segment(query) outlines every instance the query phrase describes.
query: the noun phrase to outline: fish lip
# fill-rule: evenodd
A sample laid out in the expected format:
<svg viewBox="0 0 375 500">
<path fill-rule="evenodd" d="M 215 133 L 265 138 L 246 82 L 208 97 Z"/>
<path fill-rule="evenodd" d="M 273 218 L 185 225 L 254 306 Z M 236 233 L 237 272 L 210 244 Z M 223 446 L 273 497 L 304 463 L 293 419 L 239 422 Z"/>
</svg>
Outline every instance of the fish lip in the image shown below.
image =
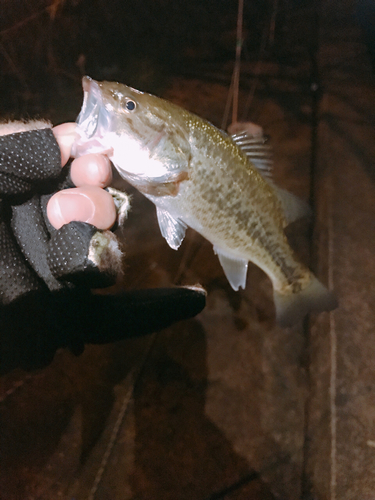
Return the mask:
<svg viewBox="0 0 375 500">
<path fill-rule="evenodd" d="M 76 122 L 81 133 L 83 133 L 87 139 L 91 138 L 95 133 L 98 124 L 100 108 L 102 107 L 103 103 L 102 94 L 98 82 L 87 76 L 82 77 L 82 86 L 84 93 L 82 108 L 77 118 Z"/>
<path fill-rule="evenodd" d="M 88 75 L 84 75 L 82 79 L 82 87 L 84 92 L 89 92 L 90 90 L 91 84 L 94 80 L 90 77 Z"/>
<path fill-rule="evenodd" d="M 82 79 L 82 86 L 84 94 L 82 108 L 76 120 L 77 125 L 76 132 L 78 136 L 72 148 L 72 157 L 78 157 L 86 152 L 88 143 L 92 149 L 93 148 L 100 150 L 101 144 L 101 137 L 99 129 L 107 119 L 104 107 L 102 92 L 99 83 L 88 76 L 84 76 Z M 95 135 L 99 136 L 94 141 Z"/>
</svg>

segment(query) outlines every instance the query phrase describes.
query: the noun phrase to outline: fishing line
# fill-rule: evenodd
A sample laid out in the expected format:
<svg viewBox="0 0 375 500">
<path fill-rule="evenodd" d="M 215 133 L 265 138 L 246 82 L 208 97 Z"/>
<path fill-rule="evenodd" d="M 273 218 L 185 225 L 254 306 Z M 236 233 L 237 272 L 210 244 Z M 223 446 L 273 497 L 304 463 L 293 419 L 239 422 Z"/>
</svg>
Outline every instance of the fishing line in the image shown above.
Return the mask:
<svg viewBox="0 0 375 500">
<path fill-rule="evenodd" d="M 246 120 L 251 106 L 254 98 L 255 92 L 258 86 L 260 77 L 261 70 L 263 65 L 263 61 L 267 45 L 270 39 L 268 34 L 272 33 L 271 26 L 273 20 L 276 15 L 273 14 L 274 10 L 277 9 L 277 2 L 275 2 L 273 11 L 271 15 L 270 23 L 266 23 L 263 31 L 261 41 L 258 58 L 254 71 L 254 79 L 249 92 L 247 99 L 245 103 L 243 114 L 243 120 Z"/>
<path fill-rule="evenodd" d="M 234 71 L 232 74 L 231 83 L 229 89 L 226 103 L 225 107 L 222 121 L 221 126 L 221 130 L 225 130 L 227 126 L 230 109 L 232 101 L 233 93 Z"/>
<path fill-rule="evenodd" d="M 241 56 L 241 52 L 243 41 L 243 0 L 239 0 L 238 8 L 237 27 L 236 53 L 236 57 L 233 76 L 233 96 L 232 119 L 232 123 L 236 123 L 238 116 L 238 105 L 239 83 L 240 72 Z"/>
<path fill-rule="evenodd" d="M 236 48 L 235 57 L 235 62 L 232 77 L 222 121 L 221 129 L 225 130 L 227 125 L 231 103 L 233 99 L 232 118 L 232 123 L 237 122 L 238 110 L 239 79 L 240 75 L 241 53 L 243 42 L 243 6 L 244 2 L 243 0 L 239 0 L 238 6 L 237 23 Z"/>
<path fill-rule="evenodd" d="M 221 129 L 224 130 L 227 128 L 228 119 L 231 105 L 233 100 L 232 117 L 232 123 L 236 123 L 238 119 L 238 107 L 239 85 L 242 47 L 244 43 L 243 36 L 243 0 L 239 0 L 237 23 L 236 57 L 230 85 L 222 120 Z M 267 45 L 273 45 L 277 12 L 278 8 L 278 0 L 274 0 L 273 7 L 268 24 L 267 21 L 263 30 L 259 52 L 254 72 L 254 79 L 247 98 L 242 116 L 244 122 L 247 118 L 248 114 L 257 88 L 258 87 L 260 74 Z"/>
<path fill-rule="evenodd" d="M 275 38 L 276 20 L 279 0 L 274 0 L 272 13 L 271 16 L 270 26 L 269 33 L 269 37 L 268 42 L 269 40 L 269 45 L 272 46 L 274 45 Z"/>
</svg>

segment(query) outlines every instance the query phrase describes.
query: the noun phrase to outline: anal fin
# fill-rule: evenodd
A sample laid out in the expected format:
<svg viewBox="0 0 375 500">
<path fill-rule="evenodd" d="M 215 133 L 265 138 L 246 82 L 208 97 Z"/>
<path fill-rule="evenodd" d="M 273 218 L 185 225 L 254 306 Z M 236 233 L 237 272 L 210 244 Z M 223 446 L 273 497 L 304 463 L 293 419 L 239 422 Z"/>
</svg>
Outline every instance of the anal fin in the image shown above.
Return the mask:
<svg viewBox="0 0 375 500">
<path fill-rule="evenodd" d="M 248 261 L 240 258 L 230 257 L 226 254 L 216 247 L 214 247 L 214 251 L 218 256 L 220 263 L 229 282 L 233 289 L 236 291 L 240 288 L 245 289 L 246 285 L 246 280 L 248 265 Z"/>
<path fill-rule="evenodd" d="M 158 207 L 157 208 L 157 216 L 160 229 L 162 235 L 172 249 L 177 250 L 181 244 L 185 236 L 185 233 L 188 226 L 182 221 L 173 217 L 169 212 Z"/>
</svg>

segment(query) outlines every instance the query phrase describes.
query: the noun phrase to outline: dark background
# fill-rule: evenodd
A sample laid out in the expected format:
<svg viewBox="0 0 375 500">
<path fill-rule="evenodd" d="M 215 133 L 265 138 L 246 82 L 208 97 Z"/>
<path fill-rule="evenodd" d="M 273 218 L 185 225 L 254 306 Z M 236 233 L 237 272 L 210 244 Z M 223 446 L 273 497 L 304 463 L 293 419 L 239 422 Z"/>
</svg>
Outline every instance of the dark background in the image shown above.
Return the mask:
<svg viewBox="0 0 375 500">
<path fill-rule="evenodd" d="M 48 116 L 59 121 L 59 111 L 62 112 L 61 119 L 65 119 L 68 111 L 76 114 L 80 108 L 81 98 L 80 78 L 85 74 L 97 79 L 118 80 L 140 89 L 160 94 L 172 75 L 198 73 L 203 64 L 233 62 L 235 50 L 238 1 L 232 0 L 192 0 L 188 2 L 172 0 L 21 0 L 12 1 L 0 0 L 0 35 L 0 114 L 16 118 L 39 115 Z M 311 21 L 314 3 L 308 0 L 290 0 L 278 1 L 250 0 L 244 4 L 244 37 L 243 56 L 245 60 L 257 60 L 265 36 L 262 57 L 277 61 L 287 58 L 291 64 L 294 59 L 308 58 L 314 25 Z M 307 22 L 301 31 L 301 23 Z M 273 25 L 276 29 L 270 34 Z"/>
</svg>

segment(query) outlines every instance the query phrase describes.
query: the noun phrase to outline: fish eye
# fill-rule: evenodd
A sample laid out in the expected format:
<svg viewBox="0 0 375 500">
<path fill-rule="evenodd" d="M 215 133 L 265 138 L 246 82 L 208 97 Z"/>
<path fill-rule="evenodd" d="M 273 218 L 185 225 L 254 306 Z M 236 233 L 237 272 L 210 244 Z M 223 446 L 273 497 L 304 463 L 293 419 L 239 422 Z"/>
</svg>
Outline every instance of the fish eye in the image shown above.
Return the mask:
<svg viewBox="0 0 375 500">
<path fill-rule="evenodd" d="M 124 107 L 127 111 L 131 111 L 135 110 L 136 106 L 136 105 L 135 101 L 131 100 L 127 100 L 125 103 Z"/>
</svg>

